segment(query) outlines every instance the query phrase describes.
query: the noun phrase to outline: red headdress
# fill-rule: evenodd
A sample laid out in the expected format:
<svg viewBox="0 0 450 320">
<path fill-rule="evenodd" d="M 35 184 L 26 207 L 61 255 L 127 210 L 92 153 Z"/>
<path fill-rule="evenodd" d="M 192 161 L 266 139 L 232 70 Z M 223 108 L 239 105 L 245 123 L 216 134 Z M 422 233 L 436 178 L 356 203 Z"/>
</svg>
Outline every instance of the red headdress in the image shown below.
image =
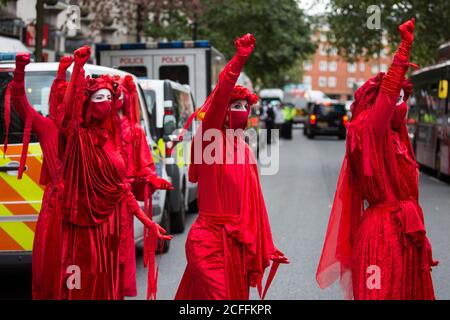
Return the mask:
<svg viewBox="0 0 450 320">
<path fill-rule="evenodd" d="M 250 91 L 249 89 L 245 87 L 240 85 L 236 85 L 233 89 L 230 96 L 230 101 L 243 100 L 247 100 L 249 107 L 257 103 L 258 99 L 258 96 Z M 201 107 L 195 110 L 191 115 L 185 124 L 182 132 L 179 137 L 181 141 L 181 139 L 187 129 L 191 124 L 194 118 L 196 118 L 199 120 L 203 120 L 210 107 L 212 101 L 215 93 L 215 89 L 214 89 Z"/>
<path fill-rule="evenodd" d="M 119 81 L 120 85 L 118 89 L 123 90 L 124 94 L 124 100 L 123 105 L 124 115 L 128 118 L 131 123 L 139 123 L 140 119 L 140 115 L 139 100 L 136 85 L 132 76 L 127 75 Z M 120 95 L 120 91 L 118 91 L 119 95 L 117 97 L 117 99 Z"/>
</svg>

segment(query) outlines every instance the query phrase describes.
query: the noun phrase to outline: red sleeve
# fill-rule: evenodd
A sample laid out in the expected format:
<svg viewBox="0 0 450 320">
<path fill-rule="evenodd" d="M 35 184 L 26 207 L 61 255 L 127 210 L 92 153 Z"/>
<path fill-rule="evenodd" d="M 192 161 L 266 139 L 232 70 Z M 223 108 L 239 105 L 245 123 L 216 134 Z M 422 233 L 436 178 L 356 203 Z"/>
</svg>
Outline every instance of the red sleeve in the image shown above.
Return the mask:
<svg viewBox="0 0 450 320">
<path fill-rule="evenodd" d="M 216 87 L 208 98 L 211 101 L 204 102 L 209 105 L 202 124 L 203 131 L 211 128 L 222 129 L 231 93 L 234 87 L 242 69 L 249 56 L 239 55 L 241 54 L 235 54 L 219 75 L 219 79 Z"/>
<path fill-rule="evenodd" d="M 401 91 L 407 70 L 410 52 L 412 43 L 406 41 L 402 41 L 393 58 L 393 62 L 389 68 L 387 73 L 382 82 L 379 96 L 377 98 L 373 110 L 373 126 L 375 138 L 379 141 L 383 138 L 386 131 L 389 127 L 395 105 Z"/>
<path fill-rule="evenodd" d="M 45 117 L 35 110 L 30 104 L 26 96 L 23 84 L 18 84 L 12 81 L 11 90 L 11 94 L 14 107 L 20 118 L 25 121 L 28 113 L 32 118 L 32 128 L 33 132 L 40 136 L 45 135 L 48 129 L 48 122 L 52 120 Z"/>
</svg>

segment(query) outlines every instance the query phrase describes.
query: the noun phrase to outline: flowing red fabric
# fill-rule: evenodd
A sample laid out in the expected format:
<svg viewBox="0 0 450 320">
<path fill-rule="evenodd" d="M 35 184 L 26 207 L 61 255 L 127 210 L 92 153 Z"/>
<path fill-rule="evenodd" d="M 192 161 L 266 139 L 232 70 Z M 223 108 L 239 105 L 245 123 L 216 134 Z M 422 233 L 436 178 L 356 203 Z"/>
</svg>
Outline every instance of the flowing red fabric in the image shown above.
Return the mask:
<svg viewBox="0 0 450 320">
<path fill-rule="evenodd" d="M 121 119 L 121 131 L 126 158 L 127 168 L 127 179 L 131 186 L 136 199 L 144 202 L 144 213 L 152 220 L 152 210 L 151 195 L 153 191 L 149 184 L 151 179 L 157 176 L 152 156 L 147 141 L 144 129 L 140 126 L 140 113 L 137 89 L 133 79 L 130 75 L 123 78 L 115 77 L 114 80 L 117 85 L 115 96 L 116 103 L 123 111 L 123 116 Z M 136 265 L 134 235 L 134 227 L 131 219 L 127 219 L 130 223 L 123 226 L 122 239 L 121 244 L 123 257 L 122 262 L 124 270 L 124 296 L 137 296 L 136 279 Z M 148 278 L 147 299 L 156 299 L 157 281 L 157 271 L 155 267 L 155 256 L 157 240 L 155 230 L 144 227 L 144 266 L 148 268 Z M 123 104 L 120 106 L 118 101 L 121 94 L 123 94 Z"/>
<path fill-rule="evenodd" d="M 265 269 L 270 265 L 271 258 L 283 256 L 273 243 L 271 231 L 263 196 L 260 185 L 256 161 L 250 149 L 241 135 L 235 138 L 227 136 L 224 129 L 226 116 L 231 95 L 240 72 L 251 52 L 240 55 L 239 50 L 219 75 L 219 82 L 200 110 L 205 113 L 203 121 L 194 138 L 191 148 L 191 164 L 189 168 L 189 180 L 198 183 L 198 197 L 199 215 L 190 230 L 186 244 L 187 266 L 174 299 L 190 300 L 213 299 L 249 299 L 249 286 L 258 287 L 261 297 L 266 294 L 268 286 L 262 290 L 262 280 Z M 207 163 L 203 158 L 198 162 L 195 155 L 199 150 L 203 154 L 211 145 L 202 139 L 207 129 L 216 129 L 222 139 L 221 148 L 216 151 L 216 159 L 223 159 L 223 163 Z M 269 285 L 275 275 L 278 263 L 276 262 L 268 280 Z M 229 164 L 224 159 L 231 154 L 234 158 L 234 162 Z M 246 159 L 241 164 L 235 159 Z"/>
<path fill-rule="evenodd" d="M 372 78 L 358 90 L 352 107 L 353 117 L 347 129 L 346 155 L 341 169 L 322 254 L 317 271 L 316 279 L 321 288 L 327 287 L 339 278 L 346 298 L 365 299 L 435 299 L 431 276 L 431 267 L 438 263 L 432 259 L 430 243 L 426 237 L 422 210 L 418 202 L 418 171 L 407 132 L 405 120 L 398 131 L 391 128 L 391 119 L 397 110 L 396 103 L 398 95 L 402 87 L 408 60 L 410 47 L 402 43 L 387 74 L 376 81 Z M 371 268 L 377 268 L 382 276 L 377 286 L 371 287 L 368 283 Z"/>
<path fill-rule="evenodd" d="M 43 154 L 43 161 L 40 179 L 40 184 L 45 186 L 41 209 L 38 218 L 35 231 L 32 254 L 32 295 L 33 299 L 51 299 L 54 295 L 53 287 L 54 283 L 52 278 L 44 276 L 46 270 L 51 270 L 56 272 L 54 265 L 55 257 L 59 256 L 57 250 L 57 242 L 51 237 L 57 233 L 59 223 L 55 213 L 55 206 L 54 206 L 57 188 L 57 174 L 60 164 L 58 152 L 58 130 L 50 113 L 49 117 L 44 117 L 31 106 L 27 99 L 24 86 L 24 69 L 27 62 L 17 61 L 13 79 L 9 86 L 11 89 L 11 96 L 14 108 L 20 118 L 23 120 L 28 117 L 32 119 L 32 131 L 38 138 Z M 15 59 L 29 61 L 29 55 L 19 53 Z M 51 105 L 62 101 L 62 96 L 59 94 L 59 100 L 49 100 L 50 110 L 52 110 Z M 56 90 L 57 85 L 52 85 L 52 90 Z"/>
</svg>

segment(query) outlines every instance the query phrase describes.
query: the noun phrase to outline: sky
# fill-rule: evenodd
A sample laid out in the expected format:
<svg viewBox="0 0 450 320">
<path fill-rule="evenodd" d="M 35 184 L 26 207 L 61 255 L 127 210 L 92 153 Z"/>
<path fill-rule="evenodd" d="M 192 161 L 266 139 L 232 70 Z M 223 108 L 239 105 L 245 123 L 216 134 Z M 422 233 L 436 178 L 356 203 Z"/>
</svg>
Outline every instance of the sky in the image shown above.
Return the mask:
<svg viewBox="0 0 450 320">
<path fill-rule="evenodd" d="M 327 0 L 299 0 L 299 5 L 304 11 L 307 15 L 311 15 L 322 14 L 326 12 L 326 5 L 330 2 Z"/>
</svg>

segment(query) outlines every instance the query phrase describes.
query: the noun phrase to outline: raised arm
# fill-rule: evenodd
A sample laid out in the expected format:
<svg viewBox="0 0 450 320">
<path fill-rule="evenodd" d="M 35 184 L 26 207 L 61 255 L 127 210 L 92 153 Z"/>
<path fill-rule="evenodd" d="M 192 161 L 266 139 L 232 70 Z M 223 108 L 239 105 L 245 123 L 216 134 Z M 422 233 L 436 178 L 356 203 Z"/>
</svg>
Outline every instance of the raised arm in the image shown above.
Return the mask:
<svg viewBox="0 0 450 320">
<path fill-rule="evenodd" d="M 14 73 L 13 79 L 11 82 L 11 94 L 13 105 L 20 118 L 25 121 L 26 117 L 30 116 L 34 119 L 45 118 L 40 114 L 30 105 L 30 104 L 27 98 L 25 90 L 25 66 L 30 63 L 30 53 L 17 53 L 16 58 L 16 67 Z"/>
<path fill-rule="evenodd" d="M 58 105 L 62 103 L 63 95 L 59 92 L 67 85 L 66 74 L 67 70 L 73 62 L 73 58 L 70 56 L 65 56 L 60 59 L 56 76 L 53 81 L 52 86 L 50 91 L 49 102 L 49 116 L 53 118 L 55 115 Z"/>
<path fill-rule="evenodd" d="M 253 51 L 255 46 L 256 40 L 252 34 L 246 34 L 235 41 L 236 53 L 222 71 L 219 76 L 218 82 L 212 94 L 210 104 L 202 124 L 203 130 L 211 128 L 221 129 L 223 125 L 227 110 L 230 96 L 242 69 Z"/>
<path fill-rule="evenodd" d="M 58 126 L 61 128 L 66 128 L 70 119 L 74 116 L 74 112 L 72 109 L 74 102 L 76 91 L 76 84 L 81 71 L 84 65 L 88 60 L 91 54 L 90 47 L 88 46 L 84 46 L 74 51 L 74 62 L 75 62 L 71 77 L 62 102 L 60 106 L 58 106 L 57 111 L 58 116 L 57 117 Z"/>
<path fill-rule="evenodd" d="M 399 30 L 402 39 L 400 45 L 394 55 L 392 63 L 388 70 L 388 71 L 382 82 L 380 92 L 375 103 L 373 111 L 373 121 L 374 133 L 376 138 L 382 138 L 389 127 L 393 112 L 402 87 L 405 76 L 409 66 L 409 58 L 414 36 L 414 18 L 400 25 Z"/>
</svg>

